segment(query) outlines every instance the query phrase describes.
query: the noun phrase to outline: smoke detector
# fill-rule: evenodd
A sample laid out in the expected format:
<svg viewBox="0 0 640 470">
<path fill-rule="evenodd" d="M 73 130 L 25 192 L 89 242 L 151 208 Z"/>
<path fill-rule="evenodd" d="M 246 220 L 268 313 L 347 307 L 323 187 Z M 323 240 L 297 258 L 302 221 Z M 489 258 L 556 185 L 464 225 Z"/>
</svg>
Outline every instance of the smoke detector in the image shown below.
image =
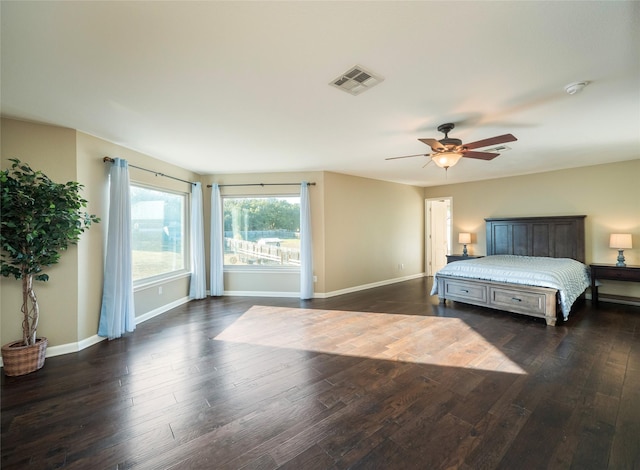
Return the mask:
<svg viewBox="0 0 640 470">
<path fill-rule="evenodd" d="M 384 78 L 368 70 L 361 66 L 356 65 L 345 72 L 328 84 L 355 96 L 360 94 L 365 91 L 382 82 Z"/>
<path fill-rule="evenodd" d="M 565 90 L 569 95 L 573 95 L 583 90 L 589 83 L 588 81 L 582 81 L 578 82 L 574 82 L 569 84 L 565 86 Z"/>
</svg>

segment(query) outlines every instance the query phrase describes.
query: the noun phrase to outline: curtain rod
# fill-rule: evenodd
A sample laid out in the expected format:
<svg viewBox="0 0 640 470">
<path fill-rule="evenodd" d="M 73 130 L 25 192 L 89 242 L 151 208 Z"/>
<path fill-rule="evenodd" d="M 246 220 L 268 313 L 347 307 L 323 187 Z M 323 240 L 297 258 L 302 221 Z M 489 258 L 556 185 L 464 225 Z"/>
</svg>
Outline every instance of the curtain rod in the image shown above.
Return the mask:
<svg viewBox="0 0 640 470">
<path fill-rule="evenodd" d="M 148 172 L 153 173 L 157 176 L 161 176 L 182 182 L 192 185 L 196 183 L 168 175 L 152 170 L 129 164 L 127 165 L 130 167 L 135 168 L 144 171 Z M 114 163 L 114 159 L 110 157 L 106 156 L 103 158 L 103 162 L 105 162 Z"/>
<path fill-rule="evenodd" d="M 269 186 L 298 186 L 302 183 L 250 183 L 252 184 L 246 183 L 248 184 L 220 184 L 219 187 L 232 187 L 255 186 L 262 186 L 260 187 Z M 306 186 L 314 186 L 317 184 L 314 182 L 308 182 Z M 207 185 L 207 188 L 211 188 L 213 185 Z"/>
</svg>

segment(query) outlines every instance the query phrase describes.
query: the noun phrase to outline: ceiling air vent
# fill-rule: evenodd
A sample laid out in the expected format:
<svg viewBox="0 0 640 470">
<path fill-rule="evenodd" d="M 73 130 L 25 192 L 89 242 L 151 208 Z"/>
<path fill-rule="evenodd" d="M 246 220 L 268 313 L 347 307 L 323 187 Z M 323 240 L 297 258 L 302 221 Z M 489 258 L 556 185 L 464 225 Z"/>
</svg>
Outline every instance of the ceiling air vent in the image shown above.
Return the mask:
<svg viewBox="0 0 640 470">
<path fill-rule="evenodd" d="M 486 152 L 503 153 L 512 149 L 509 147 L 505 145 L 500 145 L 495 147 L 491 148 L 484 149 L 481 151 Z"/>
<path fill-rule="evenodd" d="M 371 72 L 360 66 L 356 65 L 329 83 L 331 85 L 353 95 L 358 95 L 383 81 L 384 78 Z"/>
</svg>

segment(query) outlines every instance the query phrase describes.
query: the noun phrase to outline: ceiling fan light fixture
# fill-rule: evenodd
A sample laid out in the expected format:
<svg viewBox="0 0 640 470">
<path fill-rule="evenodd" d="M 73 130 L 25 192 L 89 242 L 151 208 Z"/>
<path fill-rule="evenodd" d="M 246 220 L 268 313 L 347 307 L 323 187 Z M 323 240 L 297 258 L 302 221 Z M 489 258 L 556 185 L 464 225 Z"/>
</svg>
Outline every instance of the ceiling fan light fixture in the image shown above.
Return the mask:
<svg viewBox="0 0 640 470">
<path fill-rule="evenodd" d="M 443 152 L 436 154 L 431 157 L 435 164 L 440 167 L 446 169 L 453 166 L 457 164 L 457 163 L 461 158 L 463 154 L 456 152 Z"/>
</svg>

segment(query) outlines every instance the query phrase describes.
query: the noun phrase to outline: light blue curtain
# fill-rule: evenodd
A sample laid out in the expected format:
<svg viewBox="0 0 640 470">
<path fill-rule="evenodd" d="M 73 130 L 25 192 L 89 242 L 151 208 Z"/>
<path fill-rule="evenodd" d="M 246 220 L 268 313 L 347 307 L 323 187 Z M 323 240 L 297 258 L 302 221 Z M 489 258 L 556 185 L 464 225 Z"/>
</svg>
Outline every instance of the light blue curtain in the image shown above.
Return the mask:
<svg viewBox="0 0 640 470">
<path fill-rule="evenodd" d="M 120 337 L 124 332 L 131 332 L 135 330 L 135 317 L 133 297 L 131 223 L 131 209 L 128 164 L 125 159 L 115 158 L 110 171 L 110 192 L 109 215 L 107 234 L 107 247 L 104 276 L 103 294 L 99 325 L 98 335 L 112 339 Z"/>
<path fill-rule="evenodd" d="M 308 183 L 303 181 L 301 185 L 300 200 L 300 279 L 301 286 L 300 289 L 300 298 L 304 300 L 313 298 L 313 273 L 312 242 L 311 218 Z"/>
<path fill-rule="evenodd" d="M 206 297 L 206 277 L 204 235 L 203 206 L 203 199 L 201 183 L 192 183 L 191 200 L 190 234 L 191 256 L 191 273 L 189 295 L 189 299 L 202 299 Z"/>
<path fill-rule="evenodd" d="M 219 185 L 214 183 L 212 184 L 211 199 L 211 219 L 210 252 L 210 292 L 211 296 L 221 296 L 224 292 L 223 267 L 224 262 L 223 255 L 223 219 L 222 202 Z"/>
</svg>

